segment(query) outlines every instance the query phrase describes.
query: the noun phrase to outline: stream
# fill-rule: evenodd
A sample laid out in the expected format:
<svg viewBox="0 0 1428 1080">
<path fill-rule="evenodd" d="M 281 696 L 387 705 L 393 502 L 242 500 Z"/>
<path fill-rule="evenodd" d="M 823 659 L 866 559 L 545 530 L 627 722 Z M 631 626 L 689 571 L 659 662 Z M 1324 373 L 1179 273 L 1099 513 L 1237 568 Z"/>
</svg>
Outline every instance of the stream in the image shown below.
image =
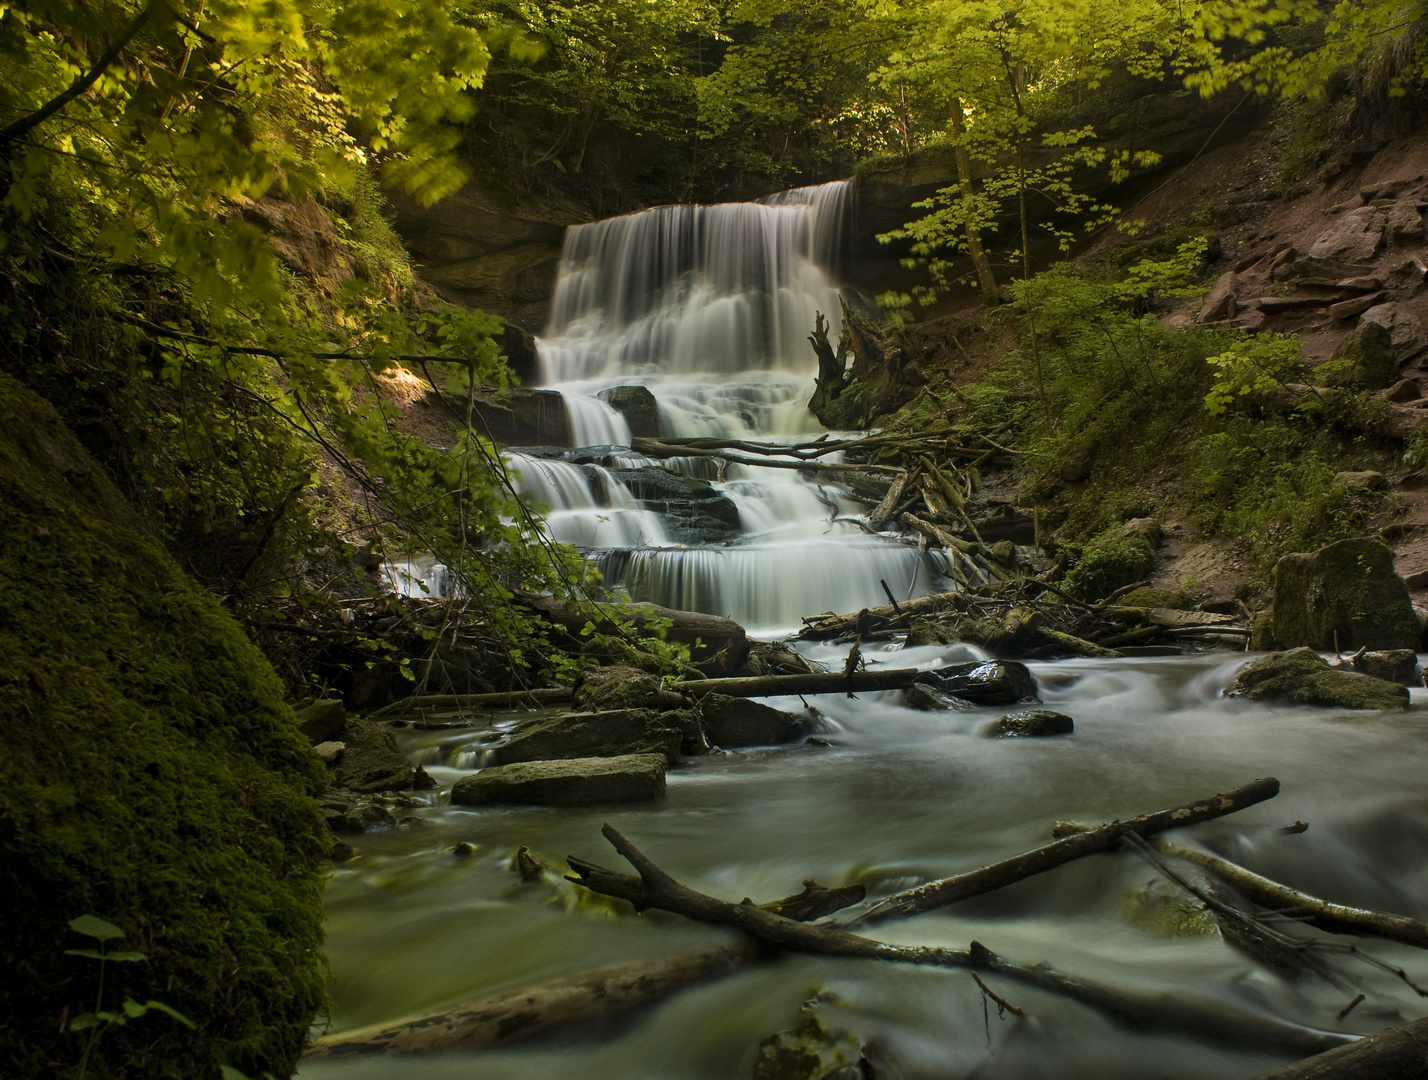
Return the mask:
<svg viewBox="0 0 1428 1080">
<path fill-rule="evenodd" d="M 461 809 L 446 803 L 451 784 L 483 763 L 483 748 L 527 712 L 498 718 L 494 727 L 397 732 L 401 747 L 442 785 L 410 812 L 420 823 L 355 839 L 360 857 L 335 869 L 326 893 L 335 1032 L 400 1019 L 543 978 L 728 940 L 728 932 L 663 914 L 622 915 L 556 878 L 524 883 L 511 862 L 522 844 L 553 863 L 572 855 L 627 870 L 599 833 L 609 821 L 676 879 L 722 899 L 767 901 L 797 892 L 806 877 L 831 885 L 863 881 L 873 897 L 996 861 L 1047 842 L 1054 821 L 1097 822 L 1182 804 L 1269 775 L 1282 781 L 1279 797 L 1185 835 L 1269 877 L 1340 902 L 1428 918 L 1428 734 L 1422 688 L 1405 714 L 1366 714 L 1266 705 L 1223 697 L 1244 654 L 1205 652 L 1169 657 L 1029 663 L 1045 705 L 1074 717 L 1075 734 L 1053 739 L 991 739 L 982 734 L 1006 707 L 929 714 L 904 706 L 901 691 L 813 697 L 820 742 L 696 757 L 669 772 L 667 797 L 646 807 Z M 645 386 L 657 401 L 662 436 L 717 435 L 776 441 L 819 432 L 805 408 L 815 364 L 805 339 L 817 310 L 837 320 L 836 247 L 851 196 L 846 185 L 823 185 L 744 205 L 662 208 L 571 229 L 541 354 L 546 383 L 564 393 L 581 451 L 508 455 L 525 493 L 545 506 L 551 536 L 582 546 L 612 587 L 640 600 L 731 616 L 762 638 L 784 638 L 805 615 L 882 603 L 884 580 L 903 598 L 946 587 L 938 561 L 901 536 L 869 534 L 853 520 L 867 508 L 848 491 L 789 470 L 718 465 L 706 457 L 654 462 L 631 453 L 626 420 L 598 395 L 617 386 Z M 967 973 L 795 955 L 744 969 L 613 1021 L 491 1052 L 308 1062 L 303 1080 L 592 1077 L 613 1080 L 745 1080 L 763 1038 L 797 1022 L 801 1005 L 817 994 L 823 1024 L 858 1035 L 887 1079 L 1249 1078 L 1284 1058 L 1170 1036 L 1137 1034 L 1066 998 L 989 979 L 1027 1018 L 997 1017 Z M 1001 955 L 1122 987 L 1170 991 L 1320 1028 L 1367 1033 L 1421 1016 L 1424 1002 L 1393 976 L 1344 956 L 1329 959 L 1353 990 L 1310 979 L 1287 980 L 1210 933 L 1168 935 L 1154 916 L 1155 898 L 1175 896 L 1146 862 L 1125 853 L 1092 856 L 987 896 L 866 931 L 891 942 L 965 948 L 974 938 Z M 655 465 L 711 483 L 738 508 L 737 526 L 718 539 L 679 539 L 681 525 L 650 508 L 641 472 Z M 863 648 L 868 668 L 932 667 L 986 657 L 968 645 L 903 648 L 896 642 Z M 1428 984 L 1428 957 L 1406 946 L 1355 938 L 1363 949 Z M 840 667 L 846 646 L 798 643 L 807 658 Z M 1359 991 L 1367 996 L 1342 1022 L 1335 1017 Z M 802 715 L 803 700 L 763 699 Z"/>
</svg>

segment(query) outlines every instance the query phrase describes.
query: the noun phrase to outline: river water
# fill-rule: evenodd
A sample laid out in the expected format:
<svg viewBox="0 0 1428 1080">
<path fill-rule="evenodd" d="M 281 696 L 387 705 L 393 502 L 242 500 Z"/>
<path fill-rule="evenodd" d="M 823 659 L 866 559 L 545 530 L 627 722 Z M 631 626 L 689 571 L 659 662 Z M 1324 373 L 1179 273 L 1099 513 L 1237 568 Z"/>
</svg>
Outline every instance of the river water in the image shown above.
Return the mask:
<svg viewBox="0 0 1428 1080">
<path fill-rule="evenodd" d="M 1420 689 L 1406 714 L 1370 715 L 1252 704 L 1221 695 L 1244 655 L 1219 652 L 1180 657 L 1032 663 L 1044 703 L 1075 718 L 1075 734 L 1055 739 L 989 739 L 981 733 L 1004 709 L 925 714 L 903 706 L 901 692 L 812 698 L 822 742 L 696 758 L 670 771 L 667 797 L 649 807 L 465 809 L 446 804 L 451 784 L 479 764 L 500 727 L 400 734 L 404 748 L 441 782 L 402 829 L 353 838 L 360 857 L 335 869 L 327 894 L 335 1032 L 399 1019 L 552 976 L 729 939 L 726 932 L 660 914 L 620 915 L 556 878 L 524 884 L 510 863 L 521 845 L 556 863 L 569 854 L 617 867 L 599 827 L 610 821 L 665 869 L 694 888 L 731 900 L 785 897 L 811 876 L 828 886 L 862 880 L 874 896 L 983 865 L 1047 842 L 1055 820 L 1095 822 L 1170 807 L 1272 775 L 1284 785 L 1277 799 L 1191 831 L 1188 837 L 1264 874 L 1337 901 L 1428 917 L 1428 738 Z M 641 599 L 733 616 L 767 638 L 786 634 L 804 615 L 881 603 L 883 580 L 905 597 L 945 586 L 936 561 L 899 536 L 870 536 L 852 520 L 864 507 L 845 490 L 786 471 L 685 459 L 662 465 L 713 481 L 739 508 L 738 534 L 721 544 L 676 544 L 667 523 L 631 495 L 625 471 L 651 463 L 629 452 L 629 427 L 596 395 L 614 385 L 645 385 L 658 400 L 661 434 L 793 440 L 818 431 L 805 409 L 814 367 L 805 339 L 817 310 L 837 320 L 836 245 L 849 194 L 832 184 L 736 207 L 666 208 L 572 229 L 542 353 L 547 383 L 565 392 L 578 442 L 606 446 L 598 466 L 511 453 L 523 490 L 546 508 L 549 533 L 585 549 L 615 587 Z M 760 1039 L 796 1022 L 801 1004 L 820 993 L 823 1023 L 861 1037 L 887 1078 L 1249 1078 L 1284 1059 L 1177 1037 L 1135 1034 L 1064 998 L 989 980 L 1027 1019 L 985 1017 L 978 988 L 966 973 L 792 956 L 694 988 L 616 1022 L 495 1052 L 309 1063 L 303 1080 L 587 1077 L 614 1080 L 740 1080 L 750 1075 Z M 1349 959 L 1333 959 L 1350 987 L 1283 979 L 1211 933 L 1166 936 L 1137 901 L 1157 873 L 1125 853 L 1090 857 L 1000 892 L 866 932 L 893 942 L 964 947 L 974 938 L 1004 956 L 1124 987 L 1172 991 L 1311 1026 L 1365 1033 L 1423 1014 L 1423 1003 L 1401 981 Z M 969 646 L 902 648 L 896 642 L 865 651 L 869 666 L 929 668 L 983 656 Z M 1365 949 L 1428 983 L 1428 957 L 1409 948 L 1372 941 Z M 841 666 L 840 647 L 804 645 L 809 658 Z M 1367 997 L 1342 1023 L 1334 1018 L 1360 989 Z M 795 697 L 769 703 L 802 713 Z"/>
</svg>

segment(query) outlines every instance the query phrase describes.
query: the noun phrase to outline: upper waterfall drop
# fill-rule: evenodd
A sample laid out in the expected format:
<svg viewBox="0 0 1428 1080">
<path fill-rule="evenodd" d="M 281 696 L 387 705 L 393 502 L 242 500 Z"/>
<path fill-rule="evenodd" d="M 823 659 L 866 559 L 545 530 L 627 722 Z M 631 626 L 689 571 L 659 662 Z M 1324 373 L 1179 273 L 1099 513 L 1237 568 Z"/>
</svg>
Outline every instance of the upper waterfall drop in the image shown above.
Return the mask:
<svg viewBox="0 0 1428 1080">
<path fill-rule="evenodd" d="M 851 196 L 851 182 L 841 181 L 782 192 L 753 203 L 663 206 L 567 229 L 548 328 L 537 341 L 543 381 L 548 385 L 619 379 L 680 376 L 718 379 L 761 370 L 810 377 L 816 365 L 806 339 L 819 312 L 829 318 L 835 335 L 839 327 L 838 289 L 832 278 Z"/>
</svg>

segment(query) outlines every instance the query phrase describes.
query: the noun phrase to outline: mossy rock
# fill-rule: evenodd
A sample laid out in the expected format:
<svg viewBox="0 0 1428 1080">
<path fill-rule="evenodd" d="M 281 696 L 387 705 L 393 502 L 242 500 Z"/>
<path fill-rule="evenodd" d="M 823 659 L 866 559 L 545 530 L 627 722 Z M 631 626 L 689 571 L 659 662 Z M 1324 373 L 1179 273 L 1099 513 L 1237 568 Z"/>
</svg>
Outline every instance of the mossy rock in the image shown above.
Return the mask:
<svg viewBox="0 0 1428 1080">
<path fill-rule="evenodd" d="M 1144 579 L 1150 574 L 1160 537 L 1159 527 L 1149 519 L 1136 519 L 1121 526 L 1109 528 L 1093 538 L 1082 548 L 1078 562 L 1065 578 L 1065 590 L 1082 601 L 1092 602 L 1101 600 L 1118 589 Z"/>
<path fill-rule="evenodd" d="M 646 387 L 638 385 L 620 385 L 600 391 L 597 395 L 625 418 L 633 437 L 658 437 L 660 433 L 658 404 L 652 392 Z"/>
<path fill-rule="evenodd" d="M 1116 603 L 1125 607 L 1160 608 L 1179 610 L 1189 610 L 1192 606 L 1191 599 L 1179 591 L 1144 587 L 1132 591 L 1119 598 Z"/>
<path fill-rule="evenodd" d="M 957 635 L 933 620 L 922 618 L 916 618 L 911 621 L 903 647 L 916 647 L 930 645 L 947 645 L 954 644 L 959 640 Z"/>
<path fill-rule="evenodd" d="M 682 734 L 680 717 L 667 719 L 661 714 L 645 708 L 574 713 L 535 719 L 521 725 L 496 751 L 496 758 L 502 764 L 535 761 L 657 753 L 674 762 L 680 755 Z"/>
<path fill-rule="evenodd" d="M 1200 900 L 1185 893 L 1180 887 L 1157 878 L 1127 895 L 1123 914 L 1127 922 L 1158 937 L 1171 938 L 1217 935 L 1220 930 L 1213 914 Z"/>
<path fill-rule="evenodd" d="M 1249 647 L 1252 651 L 1261 652 L 1275 650 L 1281 648 L 1281 644 L 1274 636 L 1273 630 L 1274 614 L 1272 609 L 1267 609 L 1258 613 L 1253 617 L 1250 628 L 1251 632 Z"/>
<path fill-rule="evenodd" d="M 107 965 L 103 1006 L 114 1010 L 126 998 L 163 1001 L 195 1022 L 193 1032 L 157 1013 L 105 1031 L 87 1071 L 93 1080 L 216 1077 L 224 1064 L 250 1073 L 291 1074 L 314 1016 L 325 1005 L 320 870 L 331 841 L 315 800 L 326 773 L 301 731 L 274 672 L 231 617 L 165 554 L 45 401 L 0 374 L 0 593 L 0 846 L 0 893 L 7 899 L 0 948 L 6 975 L 0 1009 L 0 1071 L 12 1076 L 51 1076 L 80 1061 L 82 1036 L 59 1033 L 59 1017 L 94 1008 L 98 964 L 64 951 L 93 945 L 66 927 L 76 916 L 95 914 L 127 932 L 122 947 L 145 953 L 149 962 Z"/>
<path fill-rule="evenodd" d="M 828 1029 L 815 1011 L 805 1007 L 798 1022 L 793 1027 L 767 1037 L 760 1042 L 752 1075 L 754 1080 L 831 1080 L 835 1077 L 867 1075 L 861 1067 L 863 1052 L 862 1043 L 848 1032 Z"/>
<path fill-rule="evenodd" d="M 1373 537 L 1342 540 L 1310 553 L 1284 555 L 1275 566 L 1272 635 L 1284 647 L 1308 646 L 1320 650 L 1350 650 L 1365 646 L 1373 650 L 1417 649 L 1422 629 L 1403 580 L 1396 574 L 1390 549 Z"/>
<path fill-rule="evenodd" d="M 1407 708 L 1410 691 L 1404 686 L 1345 669 L 1332 667 L 1323 657 L 1307 646 L 1287 651 L 1271 653 L 1250 662 L 1238 673 L 1232 695 L 1258 700 L 1280 700 L 1301 704 L 1356 710 L 1391 710 Z"/>
<path fill-rule="evenodd" d="M 1334 364 L 1334 372 L 1323 380 L 1325 385 L 1367 390 L 1381 390 L 1391 385 L 1399 379 L 1399 357 L 1389 329 L 1375 322 L 1360 321 L 1341 342 L 1329 362 Z"/>
<path fill-rule="evenodd" d="M 344 727 L 342 738 L 345 748 L 334 769 L 336 785 L 361 794 L 406 790 L 415 786 L 415 766 L 398 751 L 395 736 L 385 725 L 374 721 L 351 720 Z"/>
<path fill-rule="evenodd" d="M 577 708 L 583 711 L 645 709 L 655 702 L 663 685 L 658 676 L 634 666 L 621 664 L 586 668 L 578 676 L 574 692 L 574 702 Z"/>
</svg>

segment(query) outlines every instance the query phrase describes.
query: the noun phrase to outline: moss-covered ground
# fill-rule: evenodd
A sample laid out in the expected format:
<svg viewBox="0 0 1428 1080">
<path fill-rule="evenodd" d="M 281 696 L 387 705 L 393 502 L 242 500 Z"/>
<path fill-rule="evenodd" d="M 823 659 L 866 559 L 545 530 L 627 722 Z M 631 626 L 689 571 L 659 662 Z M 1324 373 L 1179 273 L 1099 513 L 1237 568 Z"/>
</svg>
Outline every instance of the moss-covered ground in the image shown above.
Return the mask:
<svg viewBox="0 0 1428 1080">
<path fill-rule="evenodd" d="M 127 932 L 123 948 L 147 954 L 147 962 L 108 964 L 100 1007 L 117 1010 L 125 998 L 162 1001 L 194 1022 L 192 1031 L 156 1012 L 102 1032 L 87 1067 L 88 1077 L 217 1078 L 221 1065 L 288 1076 L 325 997 L 319 877 L 327 836 L 313 797 L 323 778 L 269 665 L 217 603 L 189 580 L 148 534 L 46 403 L 0 374 L 0 708 L 0 889 L 8 913 L 0 925 L 0 1075 L 75 1076 L 87 1033 L 66 1032 L 66 1018 L 96 1008 L 98 963 L 64 951 L 93 945 L 67 928 L 70 919 L 93 913 Z"/>
</svg>

